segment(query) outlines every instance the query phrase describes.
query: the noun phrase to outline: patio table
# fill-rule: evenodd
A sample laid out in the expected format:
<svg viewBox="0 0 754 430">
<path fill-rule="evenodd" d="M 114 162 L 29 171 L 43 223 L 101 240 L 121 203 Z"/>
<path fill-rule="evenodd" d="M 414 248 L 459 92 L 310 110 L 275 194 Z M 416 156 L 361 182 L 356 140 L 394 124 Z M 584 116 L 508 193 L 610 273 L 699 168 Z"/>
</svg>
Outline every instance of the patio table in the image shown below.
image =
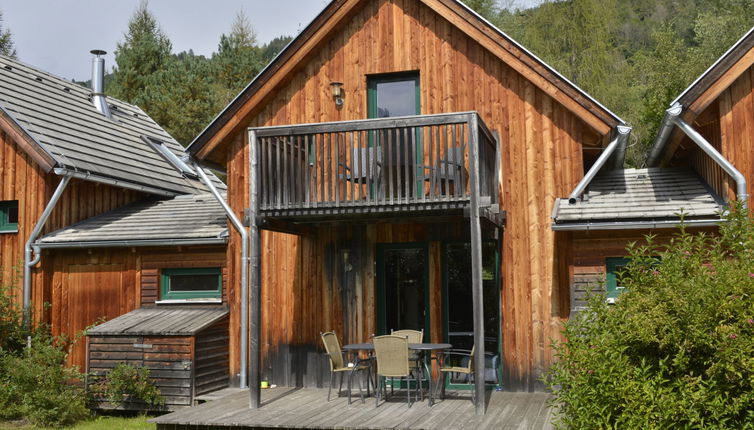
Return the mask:
<svg viewBox="0 0 754 430">
<path fill-rule="evenodd" d="M 451 349 L 453 345 L 446 343 L 408 343 L 408 349 L 422 352 L 424 366 L 427 373 L 429 384 L 429 397 L 428 402 L 431 407 L 433 404 L 433 392 L 436 382 L 432 376 L 428 362 L 428 358 L 431 357 L 432 351 L 439 351 Z M 344 345 L 341 349 L 352 352 L 359 351 L 373 351 L 374 347 L 373 343 L 357 343 Z"/>
</svg>

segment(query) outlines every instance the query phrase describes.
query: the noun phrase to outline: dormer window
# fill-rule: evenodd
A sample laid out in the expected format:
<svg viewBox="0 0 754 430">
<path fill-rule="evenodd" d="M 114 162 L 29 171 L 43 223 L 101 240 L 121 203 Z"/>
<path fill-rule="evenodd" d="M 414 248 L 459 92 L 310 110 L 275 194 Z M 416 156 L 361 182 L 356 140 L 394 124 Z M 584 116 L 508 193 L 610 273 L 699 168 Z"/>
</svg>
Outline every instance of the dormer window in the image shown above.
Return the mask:
<svg viewBox="0 0 754 430">
<path fill-rule="evenodd" d="M 167 161 L 177 170 L 183 175 L 195 179 L 198 177 L 196 173 L 192 167 L 188 165 L 186 161 L 180 157 L 179 157 L 162 141 L 156 138 L 148 136 L 142 136 L 142 139 L 147 143 Z"/>
</svg>

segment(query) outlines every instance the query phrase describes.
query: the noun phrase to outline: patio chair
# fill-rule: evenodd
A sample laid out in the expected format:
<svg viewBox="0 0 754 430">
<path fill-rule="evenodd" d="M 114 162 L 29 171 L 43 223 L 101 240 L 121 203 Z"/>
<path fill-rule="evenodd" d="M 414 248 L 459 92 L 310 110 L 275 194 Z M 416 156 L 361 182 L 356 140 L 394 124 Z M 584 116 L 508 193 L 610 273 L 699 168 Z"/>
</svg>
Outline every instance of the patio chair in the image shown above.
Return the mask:
<svg viewBox="0 0 754 430">
<path fill-rule="evenodd" d="M 409 344 L 417 344 L 423 342 L 423 330 L 414 330 L 410 329 L 392 330 L 391 328 L 391 335 L 407 337 Z M 409 365 L 412 371 L 417 371 L 419 380 L 423 380 L 424 376 L 424 370 L 420 355 L 414 351 L 409 351 Z M 421 389 L 420 392 L 420 400 L 423 400 L 423 394 Z"/>
<path fill-rule="evenodd" d="M 425 181 L 430 181 L 430 186 L 433 182 L 436 189 L 431 191 L 449 195 L 462 194 L 465 190 L 465 184 L 460 183 L 462 175 L 461 172 L 465 170 L 465 164 L 463 148 L 459 147 L 450 147 L 442 158 L 436 160 L 434 166 L 424 166 L 429 170 L 429 174 L 425 176 Z M 465 174 L 466 181 L 468 181 L 468 173 Z"/>
<path fill-rule="evenodd" d="M 442 374 L 441 389 L 441 399 L 445 397 L 446 382 L 448 374 L 462 374 L 466 376 L 470 384 L 474 384 L 474 364 L 475 345 L 470 351 L 454 349 L 443 352 L 443 357 L 442 364 L 439 370 Z M 472 403 L 476 402 L 474 389 L 471 389 L 471 395 Z"/>
<path fill-rule="evenodd" d="M 345 363 L 340 345 L 335 332 L 328 332 L 320 334 L 329 359 L 331 374 L 330 383 L 328 389 L 328 402 L 330 401 L 331 389 L 334 383 L 335 375 L 339 373 L 340 377 L 338 392 L 340 396 L 343 380 L 343 375 L 347 374 L 348 380 L 347 384 L 348 392 L 348 404 L 351 404 L 351 397 L 352 377 L 355 372 L 365 371 L 369 372 L 370 368 L 370 361 L 358 359 L 355 363 Z M 359 392 L 363 403 L 364 399 L 361 383 L 359 380 Z M 369 375 L 367 372 L 367 392 L 369 392 L 369 388 L 370 380 Z"/>
<path fill-rule="evenodd" d="M 385 377 L 406 379 L 407 383 L 407 403 L 409 408 L 411 405 L 411 380 L 415 380 L 417 389 L 419 385 L 420 381 L 413 377 L 409 364 L 408 338 L 403 336 L 388 335 L 373 337 L 377 368 L 376 407 L 379 405 L 380 395 L 383 391 L 387 399 L 387 393 L 385 387 Z"/>
</svg>

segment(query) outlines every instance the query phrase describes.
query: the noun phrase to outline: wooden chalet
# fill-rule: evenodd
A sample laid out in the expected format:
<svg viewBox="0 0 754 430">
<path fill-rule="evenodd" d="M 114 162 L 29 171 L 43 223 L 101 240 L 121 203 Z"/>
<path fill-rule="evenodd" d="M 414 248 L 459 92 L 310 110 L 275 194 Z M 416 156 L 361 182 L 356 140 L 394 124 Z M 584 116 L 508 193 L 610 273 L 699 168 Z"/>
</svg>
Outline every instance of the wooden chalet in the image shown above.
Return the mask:
<svg viewBox="0 0 754 430">
<path fill-rule="evenodd" d="M 110 321 L 143 307 L 159 307 L 164 316 L 188 305 L 215 316 L 228 313 L 228 296 L 234 294 L 225 287 L 226 211 L 200 180 L 197 172 L 180 160 L 187 155 L 177 142 L 137 107 L 104 96 L 101 89 L 90 90 L 12 59 L 0 56 L 0 266 L 3 284 L 15 287 L 10 292 L 30 311 L 34 322 L 50 323 L 53 334 L 64 334 L 72 338 L 95 322 Z M 67 363 L 83 370 L 113 367 L 119 360 L 151 367 L 160 373 L 169 408 L 192 404 L 189 390 L 228 386 L 227 316 L 220 316 L 211 323 L 224 325 L 225 331 L 210 324 L 208 327 L 180 326 L 176 333 L 166 326 L 161 345 L 145 349 L 137 360 L 133 352 L 112 347 L 89 350 L 85 338 L 72 347 Z M 213 375 L 202 374 L 186 357 L 198 352 L 210 354 Z M 124 346 L 147 345 L 149 342 L 128 342 L 134 330 L 108 334 L 110 340 L 118 338 Z M 189 386 L 182 379 L 187 372 L 205 379 Z M 210 345 L 199 338 L 212 326 Z M 211 184 L 224 190 L 223 184 L 213 176 Z"/>
<path fill-rule="evenodd" d="M 616 274 L 627 263 L 625 248 L 631 242 L 642 242 L 645 235 L 652 233 L 660 243 L 669 239 L 680 222 L 680 211 L 684 212 L 684 222 L 687 228 L 714 231 L 721 220 L 721 214 L 732 199 L 742 200 L 746 204 L 752 189 L 754 145 L 754 27 L 670 104 L 647 160 L 647 168 L 597 172 L 586 192 L 557 200 L 553 214 L 553 229 L 569 236 L 566 252 L 571 281 L 571 306 L 576 311 L 583 305 L 584 291 L 605 288 L 609 300 L 614 300 L 620 292 Z"/>
<path fill-rule="evenodd" d="M 514 390 L 541 390 L 540 377 L 553 360 L 550 341 L 560 336 L 561 324 L 569 315 L 568 233 L 555 233 L 550 227 L 554 198 L 569 195 L 607 146 L 625 143 L 621 120 L 532 54 L 457 0 L 335 0 L 195 139 L 188 151 L 205 164 L 227 167 L 229 201 L 237 216 L 248 220 L 251 249 L 249 271 L 250 296 L 249 379 L 253 406 L 259 406 L 259 379 L 283 386 L 323 386 L 329 377 L 318 333 L 334 329 L 343 344 L 368 341 L 370 336 L 404 328 L 424 329 L 425 339 L 470 348 L 472 344 L 486 352 L 476 380 Z M 241 329 L 244 325 L 237 294 L 231 308 L 231 374 L 246 373 Z M 240 285 L 243 273 L 240 236 L 231 230 L 227 256 L 229 284 Z M 611 165 L 622 166 L 619 154 L 611 159 Z"/>
</svg>

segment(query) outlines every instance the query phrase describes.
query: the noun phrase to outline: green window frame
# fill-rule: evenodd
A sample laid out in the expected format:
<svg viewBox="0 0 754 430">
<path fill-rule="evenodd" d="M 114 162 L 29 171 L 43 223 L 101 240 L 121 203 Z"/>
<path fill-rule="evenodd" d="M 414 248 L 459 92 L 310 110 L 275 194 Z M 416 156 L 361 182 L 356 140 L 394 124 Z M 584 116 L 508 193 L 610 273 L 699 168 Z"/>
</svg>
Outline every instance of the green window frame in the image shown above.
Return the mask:
<svg viewBox="0 0 754 430">
<path fill-rule="evenodd" d="M 617 298 L 624 289 L 625 287 L 620 286 L 618 280 L 621 271 L 630 263 L 631 259 L 623 257 L 615 257 L 611 258 L 606 258 L 606 300 L 610 303 L 614 303 Z"/>
<path fill-rule="evenodd" d="M 202 299 L 221 299 L 222 293 L 222 277 L 220 268 L 172 268 L 161 270 L 161 282 L 160 284 L 161 300 L 179 300 Z M 198 276 L 200 275 L 212 275 L 216 276 L 216 282 L 211 283 L 213 287 L 205 290 L 187 291 L 175 291 L 171 290 L 171 281 L 173 277 L 182 276 Z"/>
<path fill-rule="evenodd" d="M 374 75 L 368 76 L 368 95 L 367 99 L 368 103 L 368 118 L 379 118 L 377 106 L 378 102 L 377 91 L 378 84 L 409 81 L 413 81 L 414 85 L 415 105 L 415 115 L 421 114 L 420 89 L 420 78 L 418 70 L 413 72 L 403 72 L 387 74 Z"/>
<path fill-rule="evenodd" d="M 18 232 L 18 221 L 19 213 L 18 203 L 17 199 L 12 201 L 0 201 L 0 232 Z"/>
</svg>

